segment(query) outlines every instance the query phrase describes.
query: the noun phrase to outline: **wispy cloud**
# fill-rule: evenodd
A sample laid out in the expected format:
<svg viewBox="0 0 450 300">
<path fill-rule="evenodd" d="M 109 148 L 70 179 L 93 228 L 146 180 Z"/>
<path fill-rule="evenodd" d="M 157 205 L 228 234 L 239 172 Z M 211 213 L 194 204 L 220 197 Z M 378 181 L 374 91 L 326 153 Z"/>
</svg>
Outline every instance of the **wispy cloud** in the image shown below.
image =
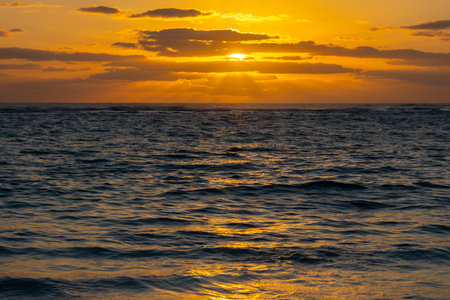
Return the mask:
<svg viewBox="0 0 450 300">
<path fill-rule="evenodd" d="M 425 37 L 436 37 L 444 41 L 450 41 L 450 33 L 442 31 L 436 30 L 432 30 L 434 31 L 417 31 L 412 34 L 412 35 L 416 36 Z"/>
<path fill-rule="evenodd" d="M 26 48 L 9 47 L 5 48 L 0 48 L 0 59 L 23 59 L 31 61 L 57 61 L 72 62 L 76 61 L 85 62 L 128 62 L 132 61 L 145 60 L 145 56 L 133 55 L 117 55 L 102 53 L 76 52 L 65 52 L 45 50 Z"/>
<path fill-rule="evenodd" d="M 450 70 L 375 70 L 373 71 L 368 71 L 361 74 L 363 76 L 372 77 L 382 79 L 390 79 L 409 82 L 416 84 L 429 85 L 448 86 L 450 79 Z"/>
<path fill-rule="evenodd" d="M 0 3 L 0 9 L 1 7 L 5 8 L 8 7 L 12 8 L 31 7 L 59 7 L 59 5 L 55 5 L 39 3 L 33 3 L 15 2 L 12 2 L 8 3 Z"/>
<path fill-rule="evenodd" d="M 291 16 L 282 14 L 283 15 L 262 16 L 256 16 L 251 14 L 235 13 L 231 13 L 227 14 L 223 14 L 221 17 L 225 19 L 235 19 L 236 21 L 251 22 L 255 22 L 274 21 L 281 21 L 290 18 L 290 17 Z"/>
<path fill-rule="evenodd" d="M 129 49 L 134 49 L 138 48 L 138 45 L 135 43 L 128 43 L 119 42 L 111 44 L 116 47 L 124 48 Z"/>
<path fill-rule="evenodd" d="M 290 61 L 303 60 L 308 59 L 310 58 L 299 56 L 291 55 L 289 56 L 279 56 L 263 57 L 263 59 L 278 60 L 285 60 Z"/>
<path fill-rule="evenodd" d="M 159 9 L 149 10 L 143 13 L 131 15 L 130 18 L 140 18 L 144 17 L 155 18 L 188 18 L 204 16 L 208 16 L 212 14 L 212 12 L 204 12 L 194 9 L 167 8 L 161 8 Z"/>
<path fill-rule="evenodd" d="M 8 30 L 2 30 L 0 27 L 0 37 L 11 37 L 13 34 L 18 33 L 24 32 L 24 30 L 19 28 L 16 28 Z"/>
<path fill-rule="evenodd" d="M 33 64 L 30 63 L 26 64 L 0 64 L 0 69 L 3 70 L 27 70 L 34 69 L 38 69 L 41 67 L 37 64 Z"/>
<path fill-rule="evenodd" d="M 436 30 L 449 29 L 450 27 L 450 20 L 437 20 L 439 21 L 434 21 L 417 24 L 416 25 L 402 26 L 401 28 L 416 30 Z"/>
<path fill-rule="evenodd" d="M 396 30 L 402 29 L 406 29 L 412 31 L 412 36 L 427 37 L 434 38 L 438 38 L 444 41 L 450 41 L 450 33 L 442 31 L 450 28 L 450 20 L 441 20 L 437 21 L 433 21 L 421 23 L 413 25 L 404 26 L 398 27 L 392 27 L 388 26 L 384 27 L 373 27 L 368 29 L 371 31 Z"/>
<path fill-rule="evenodd" d="M 89 6 L 91 7 L 81 8 L 77 10 L 83 13 L 87 13 L 104 14 L 113 15 L 111 14 L 116 14 L 120 13 L 120 10 L 116 8 L 112 7 L 102 6 Z"/>
<path fill-rule="evenodd" d="M 383 27 L 372 27 L 368 29 L 371 31 L 379 31 L 388 30 L 395 29 L 395 27 L 387 26 Z"/>
<path fill-rule="evenodd" d="M 438 38 L 443 41 L 450 41 L 450 33 L 442 31 L 450 28 L 450 20 L 440 20 L 438 21 L 434 21 L 417 24 L 416 25 L 404 26 L 400 27 L 403 29 L 413 30 L 412 36 L 427 37 Z"/>
</svg>

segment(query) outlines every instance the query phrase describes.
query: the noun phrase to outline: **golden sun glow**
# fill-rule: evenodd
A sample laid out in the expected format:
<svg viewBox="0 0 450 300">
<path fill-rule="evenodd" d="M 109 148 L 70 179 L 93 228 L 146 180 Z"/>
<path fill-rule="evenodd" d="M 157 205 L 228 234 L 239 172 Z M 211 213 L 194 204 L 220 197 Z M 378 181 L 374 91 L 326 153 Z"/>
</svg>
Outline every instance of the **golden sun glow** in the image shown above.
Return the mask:
<svg viewBox="0 0 450 300">
<path fill-rule="evenodd" d="M 227 57 L 231 60 L 237 61 L 241 61 L 247 58 L 249 56 L 247 55 L 238 53 L 235 53 L 231 54 Z"/>
</svg>

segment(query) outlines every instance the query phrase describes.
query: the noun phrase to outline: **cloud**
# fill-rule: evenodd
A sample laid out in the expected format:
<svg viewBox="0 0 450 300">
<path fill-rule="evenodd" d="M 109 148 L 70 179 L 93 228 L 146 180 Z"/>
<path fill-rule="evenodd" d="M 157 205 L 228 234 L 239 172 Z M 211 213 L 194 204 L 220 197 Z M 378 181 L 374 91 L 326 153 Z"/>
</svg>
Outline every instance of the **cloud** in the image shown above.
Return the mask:
<svg viewBox="0 0 450 300">
<path fill-rule="evenodd" d="M 368 29 L 371 31 L 376 31 L 391 30 L 396 28 L 393 27 L 388 26 L 384 27 L 372 27 Z"/>
<path fill-rule="evenodd" d="M 117 64 L 135 61 L 141 61 L 145 60 L 145 56 L 135 55 L 117 55 L 102 53 L 76 52 L 64 52 L 44 50 L 26 48 L 10 47 L 5 48 L 0 48 L 0 59 L 23 59 L 33 61 L 67 61 L 71 62 L 75 61 L 94 62 L 116 62 Z"/>
<path fill-rule="evenodd" d="M 444 41 L 450 41 L 450 33 L 442 31 L 437 31 L 433 30 L 431 31 L 417 31 L 413 33 L 414 36 L 429 37 L 436 37 Z"/>
<path fill-rule="evenodd" d="M 450 70 L 375 70 L 361 73 L 362 76 L 364 76 L 382 79 L 390 79 L 409 82 L 422 85 L 427 85 L 448 86 L 450 81 Z"/>
<path fill-rule="evenodd" d="M 30 63 L 26 64 L 1 64 L 0 62 L 0 70 L 39 70 L 45 72 L 74 72 L 85 71 L 90 70 L 90 68 L 72 69 L 62 67 L 58 68 L 54 67 L 47 67 L 43 68 L 38 64 L 34 64 Z"/>
<path fill-rule="evenodd" d="M 29 7 L 58 7 L 58 5 L 54 5 L 38 3 L 32 3 L 16 2 L 13 2 L 9 3 L 0 3 L 0 7 L 10 7 L 14 8 Z"/>
<path fill-rule="evenodd" d="M 130 18 L 139 18 L 143 17 L 158 18 L 186 18 L 191 17 L 208 16 L 212 14 L 212 12 L 202 12 L 198 10 L 194 9 L 189 9 L 169 8 L 163 8 L 159 9 L 149 10 L 143 13 L 139 14 L 131 15 Z"/>
<path fill-rule="evenodd" d="M 438 21 L 434 21 L 422 23 L 414 25 L 407 26 L 403 26 L 400 28 L 415 30 L 439 30 L 446 29 L 450 28 L 450 20 L 440 20 Z"/>
<path fill-rule="evenodd" d="M 271 61 L 230 61 L 226 60 L 186 61 L 156 58 L 151 60 L 139 55 L 122 56 L 103 53 L 69 52 L 41 50 L 24 48 L 0 48 L 0 59 L 23 59 L 44 63 L 40 65 L 3 61 L 0 65 L 0 70 L 30 70 L 38 70 L 42 72 L 73 72 L 73 76 L 82 77 L 77 79 L 41 79 L 25 77 L 18 77 L 19 71 L 10 71 L 9 77 L 5 77 L 0 80 L 0 101 L 31 101 L 29 97 L 34 101 L 121 101 L 126 98 L 132 101 L 141 100 L 194 101 L 223 99 L 223 101 L 232 101 L 226 96 L 232 96 L 239 100 L 275 101 L 279 99 L 298 101 L 339 101 L 358 101 L 358 99 L 371 100 L 426 101 L 432 97 L 433 101 L 448 101 L 450 74 L 450 68 L 413 69 L 364 71 L 335 64 L 306 63 L 279 59 L 282 55 Z M 100 72 L 97 66 L 88 73 L 76 73 L 84 69 L 68 69 L 62 64 L 47 65 L 46 61 L 73 62 L 95 62 L 105 69 Z M 305 45 L 312 47 L 321 46 L 310 42 Z M 33 71 L 34 76 L 44 76 Z M 54 77 L 58 74 L 45 74 Z"/>
<path fill-rule="evenodd" d="M 257 61 L 217 61 L 189 62 L 147 61 L 126 69 L 120 68 L 109 68 L 106 72 L 93 75 L 92 78 L 98 79 L 132 81 L 145 81 L 152 80 L 171 81 L 186 77 L 185 73 L 243 73 L 254 72 L 262 74 L 327 74 L 356 73 L 360 70 L 345 68 L 339 65 L 333 64 L 309 63 L 279 62 Z"/>
<path fill-rule="evenodd" d="M 415 31 L 411 34 L 414 36 L 438 38 L 443 41 L 450 41 L 450 33 L 441 30 L 450 29 L 450 20 L 441 20 L 435 21 L 427 22 L 409 26 L 402 26 L 401 29 L 407 29 Z"/>
<path fill-rule="evenodd" d="M 10 6 L 15 7 L 30 6 L 30 4 L 28 4 L 21 2 L 14 2 L 10 4 L 12 5 Z"/>
<path fill-rule="evenodd" d="M 389 79 L 381 80 L 377 77 L 364 77 L 356 84 L 344 84 L 340 81 L 321 81 L 312 79 L 278 78 L 266 75 L 259 75 L 236 73 L 228 73 L 224 75 L 218 75 L 212 74 L 201 79 L 170 81 L 150 81 L 143 83 L 131 81 L 124 81 L 106 80 L 90 78 L 86 79 L 39 79 L 6 77 L 0 80 L 0 101 L 11 102 L 29 102 L 33 101 L 56 102 L 125 102 L 217 102 L 244 101 L 267 102 L 322 102 L 403 102 L 407 103 L 418 102 L 437 102 L 448 103 L 450 91 L 450 85 L 424 85 Z"/>
<path fill-rule="evenodd" d="M 187 41 L 191 40 L 202 41 L 231 42 L 246 41 L 265 40 L 267 39 L 278 38 L 278 37 L 265 34 L 241 33 L 239 31 L 230 29 L 224 30 L 197 30 L 185 28 L 177 28 L 173 29 L 167 29 L 159 31 L 141 31 L 140 34 L 141 38 L 146 40 L 165 41 Z"/>
<path fill-rule="evenodd" d="M 7 69 L 8 70 L 25 70 L 34 69 L 38 69 L 41 67 L 37 64 L 33 64 L 29 63 L 30 64 L 0 64 L 0 69 L 3 70 Z"/>
<path fill-rule="evenodd" d="M 138 41 L 141 47 L 148 51 L 157 52 L 162 56 L 224 56 L 237 51 L 230 52 L 232 45 L 240 45 L 238 42 L 258 41 L 279 38 L 265 34 L 244 33 L 234 30 L 197 30 L 185 28 L 178 28 L 174 29 L 167 29 L 159 31 L 140 31 Z"/>
<path fill-rule="evenodd" d="M 416 61 L 421 61 L 421 64 L 426 61 L 431 65 L 450 65 L 450 53 L 434 53 L 424 52 L 412 49 L 403 49 L 381 50 L 373 47 L 365 46 L 361 46 L 354 48 L 348 48 L 339 46 L 331 45 L 316 44 L 316 42 L 308 41 L 306 42 L 300 42 L 295 44 L 275 45 L 262 45 L 263 47 L 267 46 L 267 49 L 271 49 L 281 51 L 285 51 L 289 50 L 292 51 L 308 53 L 312 55 L 345 57 L 362 58 L 374 58 L 398 60 L 398 62 L 408 64 L 415 64 Z"/>
<path fill-rule="evenodd" d="M 310 59 L 310 57 L 294 56 L 273 56 L 269 57 L 263 57 L 263 59 L 278 60 L 301 60 Z"/>
<path fill-rule="evenodd" d="M 130 81 L 174 81 L 180 78 L 168 70 L 160 69 L 116 69 L 113 68 L 106 70 L 106 72 L 92 75 L 91 78 L 98 79 L 107 80 Z"/>
<path fill-rule="evenodd" d="M 406 26 L 396 27 L 387 26 L 383 27 L 373 27 L 369 28 L 370 31 L 374 31 L 391 30 L 399 29 L 420 30 L 438 30 L 449 29 L 450 27 L 450 20 L 440 20 L 438 21 L 434 21 L 421 23 L 419 24 Z"/>
<path fill-rule="evenodd" d="M 450 41 L 450 33 L 440 30 L 442 29 L 446 29 L 450 28 L 450 20 L 441 20 L 439 21 L 435 21 L 422 23 L 414 25 L 406 26 L 402 26 L 398 28 L 392 27 L 373 27 L 368 29 L 371 31 L 394 30 L 399 29 L 407 29 L 413 31 L 412 35 L 414 36 L 427 37 L 438 38 L 443 41 Z"/>
<path fill-rule="evenodd" d="M 28 78 L 24 79 L 10 78 L 4 80 L 0 81 L 0 101 L 13 102 L 31 102 L 40 101 L 47 102 L 51 101 L 56 102 L 74 101 L 75 102 L 104 101 L 110 99 L 118 94 L 118 90 L 123 88 L 112 82 L 98 82 L 94 80 L 72 79 L 32 79 Z M 123 100 L 124 95 L 119 95 Z"/>
<path fill-rule="evenodd" d="M 130 15 L 129 18 L 141 18 L 145 17 L 154 18 L 188 18 L 204 16 L 208 16 L 214 14 L 211 12 L 202 12 L 198 10 L 194 9 L 165 8 L 159 9 L 149 10 L 143 13 Z M 121 13 L 120 9 L 114 7 L 102 6 L 92 6 L 78 9 L 79 12 L 86 13 L 105 14 L 112 15 Z"/>
<path fill-rule="evenodd" d="M 123 48 L 134 49 L 138 48 L 138 45 L 134 43 L 126 43 L 116 42 L 118 43 L 113 43 L 112 46 Z"/>
<path fill-rule="evenodd" d="M 141 31 L 138 35 L 139 46 L 148 51 L 155 52 L 160 56 L 179 57 L 223 56 L 233 53 L 285 53 L 306 54 L 318 56 L 328 56 L 362 58 L 376 58 L 390 60 L 392 64 L 397 64 L 450 66 L 450 53 L 439 53 L 425 52 L 412 49 L 397 49 L 387 50 L 366 46 L 350 48 L 328 44 L 318 44 L 312 41 L 303 41 L 296 43 L 282 43 L 268 42 L 269 39 L 277 39 L 278 37 L 265 34 L 246 33 L 230 30 L 198 30 L 181 28 L 156 31 Z"/>
<path fill-rule="evenodd" d="M 8 31 L 0 30 L 0 37 L 8 37 L 13 36 L 11 35 L 15 33 L 19 33 L 24 32 L 24 30 L 19 28 L 13 28 L 15 29 L 6 30 Z"/>
<path fill-rule="evenodd" d="M 219 73 L 242 72 L 255 72 L 263 74 L 325 74 L 348 73 L 358 72 L 358 70 L 343 67 L 339 65 L 331 64 L 320 64 L 287 62 L 251 61 L 240 62 L 228 61 L 194 62 L 151 61 L 142 56 L 136 55 L 124 56 L 101 53 L 71 52 L 63 52 L 12 47 L 14 48 L 0 48 L 0 59 L 24 59 L 32 61 L 51 61 L 74 62 L 72 61 L 107 63 L 113 68 L 108 69 L 104 72 L 93 76 L 92 78 L 99 79 L 135 81 L 159 80 L 164 81 L 176 80 L 186 76 L 174 73 Z M 12 68 L 35 68 L 36 65 L 29 64 L 23 66 L 8 64 L 2 64 L 3 69 Z M 64 68 L 53 68 L 42 69 L 44 71 L 68 71 Z"/>
<path fill-rule="evenodd" d="M 291 17 L 287 15 L 282 15 L 264 16 L 266 17 L 259 16 L 255 16 L 251 14 L 234 13 L 230 13 L 228 14 L 224 14 L 223 13 L 222 18 L 227 19 L 235 19 L 236 21 L 251 22 L 275 21 L 280 21 L 286 19 Z"/>
<path fill-rule="evenodd" d="M 260 61 L 216 61 L 214 62 L 193 62 L 181 63 L 175 66 L 175 70 L 182 72 L 203 72 L 207 73 L 238 72 L 256 72 L 264 74 L 326 74 L 349 73 L 354 73 L 359 71 L 355 69 L 345 68 L 336 64 L 308 63 L 282 62 Z"/>
<path fill-rule="evenodd" d="M 116 8 L 112 7 L 102 6 L 89 6 L 91 7 L 81 8 L 77 10 L 84 13 L 88 13 L 107 14 L 116 14 L 120 13 L 120 10 Z"/>
</svg>

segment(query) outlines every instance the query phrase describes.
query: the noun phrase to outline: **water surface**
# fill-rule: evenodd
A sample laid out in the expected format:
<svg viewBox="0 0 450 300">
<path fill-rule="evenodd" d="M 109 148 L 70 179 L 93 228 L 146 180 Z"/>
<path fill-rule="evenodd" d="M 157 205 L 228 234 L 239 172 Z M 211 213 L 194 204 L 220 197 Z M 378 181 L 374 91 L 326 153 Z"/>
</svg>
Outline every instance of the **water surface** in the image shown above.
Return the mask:
<svg viewBox="0 0 450 300">
<path fill-rule="evenodd" d="M 50 104 L 10 105 L 2 104 L 0 112 L 0 298 L 13 299 L 109 298 L 196 299 L 448 299 L 450 267 L 449 156 L 450 110 L 448 105 L 267 105 L 127 105 Z"/>
</svg>

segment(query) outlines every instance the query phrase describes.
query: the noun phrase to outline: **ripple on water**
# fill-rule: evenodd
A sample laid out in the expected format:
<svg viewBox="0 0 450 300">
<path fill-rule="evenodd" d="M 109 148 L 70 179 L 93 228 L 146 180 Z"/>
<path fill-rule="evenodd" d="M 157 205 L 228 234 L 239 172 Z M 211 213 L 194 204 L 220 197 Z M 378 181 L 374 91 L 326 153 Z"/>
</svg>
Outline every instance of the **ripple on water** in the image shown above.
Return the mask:
<svg viewBox="0 0 450 300">
<path fill-rule="evenodd" d="M 202 297 L 213 298 L 310 299 L 332 297 L 347 299 L 447 299 L 449 276 L 444 272 L 450 264 L 447 151 L 450 130 L 448 105 L 368 105 L 285 107 L 275 110 L 264 107 L 225 105 L 82 105 L 68 104 L 18 105 L 0 105 L 0 264 L 0 298 L 16 299 L 117 298 L 136 298 L 173 299 Z"/>
</svg>

